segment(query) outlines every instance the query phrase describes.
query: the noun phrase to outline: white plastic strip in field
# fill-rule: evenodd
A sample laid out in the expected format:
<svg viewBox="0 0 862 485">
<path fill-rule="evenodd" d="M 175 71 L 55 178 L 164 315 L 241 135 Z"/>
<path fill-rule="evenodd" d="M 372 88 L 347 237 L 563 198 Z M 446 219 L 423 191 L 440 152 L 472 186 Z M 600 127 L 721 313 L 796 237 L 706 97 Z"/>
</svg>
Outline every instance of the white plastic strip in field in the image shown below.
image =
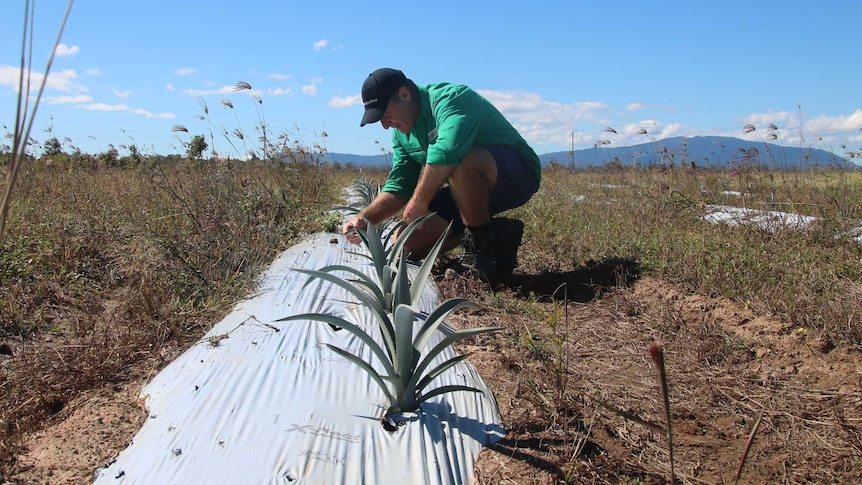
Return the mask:
<svg viewBox="0 0 862 485">
<path fill-rule="evenodd" d="M 309 312 L 334 314 L 358 325 L 383 342 L 372 313 L 340 288 L 317 279 L 303 289 L 308 277 L 291 268 L 319 269 L 330 264 L 344 264 L 371 274 L 370 262 L 350 252 L 363 250 L 358 246 L 350 246 L 341 235 L 319 233 L 284 252 L 262 276 L 259 293 L 239 304 L 200 341 L 160 372 L 142 391 L 150 417 L 128 446 L 112 463 L 96 472 L 96 484 L 413 484 L 459 484 L 472 482 L 474 459 L 482 447 L 500 439 L 504 433 L 494 398 L 472 365 L 465 361 L 435 379 L 430 388 L 456 384 L 476 387 L 482 391 L 445 393 L 423 404 L 420 412 L 395 432 L 387 432 L 379 423 L 387 405 L 383 392 L 362 369 L 332 352 L 325 344 L 347 349 L 383 370 L 366 346 L 346 330 L 335 331 L 327 324 L 309 321 L 277 322 L 280 318 Z M 439 304 L 436 288 L 430 283 L 422 296 L 421 309 L 426 313 Z M 426 348 L 432 348 L 451 330 L 445 322 Z M 436 358 L 436 365 L 456 355 L 451 348 Z"/>
<path fill-rule="evenodd" d="M 704 220 L 713 223 L 725 223 L 730 226 L 745 225 L 753 225 L 761 229 L 771 232 L 776 232 L 782 230 L 803 230 L 808 229 L 820 223 L 821 219 L 817 217 L 777 211 L 760 210 L 718 205 L 707 205 Z M 856 225 L 843 234 L 862 245 L 862 225 Z"/>
</svg>

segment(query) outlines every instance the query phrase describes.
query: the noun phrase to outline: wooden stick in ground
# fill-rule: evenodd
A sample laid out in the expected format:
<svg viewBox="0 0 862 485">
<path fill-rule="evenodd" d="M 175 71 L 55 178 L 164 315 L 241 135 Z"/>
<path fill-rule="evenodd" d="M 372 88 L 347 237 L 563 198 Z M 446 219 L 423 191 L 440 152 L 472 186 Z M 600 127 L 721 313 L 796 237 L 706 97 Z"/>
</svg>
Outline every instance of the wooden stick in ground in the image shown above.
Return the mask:
<svg viewBox="0 0 862 485">
<path fill-rule="evenodd" d="M 669 397 L 669 391 L 664 360 L 664 356 L 663 349 L 660 343 L 654 342 L 649 348 L 649 352 L 656 365 L 660 382 L 665 414 L 666 426 L 666 436 L 668 441 L 668 445 L 670 465 L 670 483 L 675 484 L 675 476 L 673 452 L 673 443 L 671 423 L 671 415 Z"/>
</svg>

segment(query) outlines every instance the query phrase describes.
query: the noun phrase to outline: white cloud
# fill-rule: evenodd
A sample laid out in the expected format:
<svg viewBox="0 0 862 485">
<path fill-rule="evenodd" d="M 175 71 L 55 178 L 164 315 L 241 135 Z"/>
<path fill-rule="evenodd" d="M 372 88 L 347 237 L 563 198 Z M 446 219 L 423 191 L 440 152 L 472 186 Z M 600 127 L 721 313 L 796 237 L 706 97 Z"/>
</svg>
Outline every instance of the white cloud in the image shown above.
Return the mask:
<svg viewBox="0 0 862 485">
<path fill-rule="evenodd" d="M 100 75 L 101 73 L 100 69 L 96 68 L 92 68 L 84 71 L 87 75 L 94 76 Z"/>
<path fill-rule="evenodd" d="M 293 76 L 288 74 L 283 74 L 273 73 L 266 76 L 268 79 L 281 80 L 288 80 L 293 78 Z"/>
<path fill-rule="evenodd" d="M 854 144 L 861 141 L 860 130 L 862 126 L 862 109 L 856 109 L 852 114 L 835 116 L 819 115 L 809 119 L 802 113 L 787 111 L 760 113 L 752 113 L 738 117 L 735 121 L 739 123 L 739 131 L 730 135 L 753 141 L 764 141 L 769 133 L 779 136 L 775 143 L 792 146 L 809 146 L 818 148 L 839 150 L 840 145 Z M 747 134 L 742 134 L 742 127 L 745 123 L 755 125 L 755 130 Z M 779 129 L 771 132 L 767 129 L 769 124 L 773 124 Z M 857 150 L 857 146 L 847 146 L 847 149 Z"/>
<path fill-rule="evenodd" d="M 317 77 L 312 77 L 309 81 L 313 84 L 320 84 L 324 82 L 323 78 Z"/>
<path fill-rule="evenodd" d="M 45 102 L 49 105 L 78 104 L 92 102 L 94 100 L 91 96 L 80 94 L 82 95 L 66 96 L 62 96 L 46 97 Z"/>
<path fill-rule="evenodd" d="M 326 48 L 329 43 L 329 39 L 323 39 L 313 43 L 313 49 L 316 51 L 322 50 L 322 49 Z"/>
<path fill-rule="evenodd" d="M 175 88 L 172 83 L 167 83 L 165 87 L 168 91 L 173 91 Z"/>
<path fill-rule="evenodd" d="M 171 119 L 177 117 L 172 113 L 161 113 L 155 114 L 143 109 L 133 109 L 129 112 L 139 115 L 142 115 L 148 118 Z"/>
<path fill-rule="evenodd" d="M 499 109 L 530 143 L 539 145 L 556 144 L 567 144 L 571 142 L 572 132 L 578 132 L 578 124 L 605 125 L 609 122 L 606 118 L 609 106 L 601 102 L 581 102 L 566 104 L 544 100 L 540 95 L 526 92 L 480 90 L 481 94 Z M 578 134 L 578 138 L 586 137 L 586 134 Z"/>
<path fill-rule="evenodd" d="M 92 103 L 84 107 L 84 109 L 93 111 L 116 112 L 127 112 L 138 115 L 144 116 L 148 118 L 153 118 L 168 119 L 177 117 L 172 113 L 163 113 L 155 114 L 143 109 L 133 109 L 124 104 L 119 104 L 111 105 L 103 103 Z"/>
<path fill-rule="evenodd" d="M 679 123 L 670 123 L 666 124 L 656 119 L 648 119 L 637 122 L 624 124 L 620 126 L 612 126 L 606 127 L 601 130 L 601 137 L 611 140 L 614 144 L 635 144 L 658 140 L 666 138 L 681 136 L 694 136 L 698 134 L 709 134 L 707 133 L 701 133 L 702 130 L 685 126 Z M 616 133 L 607 131 L 607 128 L 612 128 Z"/>
<path fill-rule="evenodd" d="M 779 111 L 781 112 L 758 113 L 752 113 L 738 117 L 736 121 L 740 122 L 740 133 L 742 130 L 742 126 L 746 124 L 752 124 L 756 127 L 761 126 L 765 127 L 768 123 L 773 123 L 777 125 L 786 123 L 795 120 L 798 124 L 798 115 L 788 111 Z"/>
<path fill-rule="evenodd" d="M 630 111 L 653 109 L 669 112 L 673 110 L 640 102 L 628 103 L 625 110 L 615 109 L 606 103 L 598 101 L 563 103 L 546 100 L 537 94 L 524 92 L 481 90 L 481 94 L 499 109 L 524 137 L 538 152 L 568 150 L 574 140 L 577 149 L 591 146 L 600 139 L 609 139 L 614 146 L 631 145 L 680 136 L 716 135 L 715 130 L 711 131 L 674 122 L 663 122 L 657 119 L 627 120 Z M 610 132 L 606 128 L 612 128 L 616 133 Z"/>
<path fill-rule="evenodd" d="M 206 97 L 214 95 L 223 95 L 228 94 L 234 92 L 234 86 L 228 85 L 215 89 L 211 90 L 189 89 L 185 89 L 181 91 L 182 96 L 197 97 Z"/>
<path fill-rule="evenodd" d="M 76 82 L 77 74 L 73 69 L 65 69 L 64 70 L 51 72 L 48 77 L 46 84 L 46 89 L 50 89 L 66 92 L 88 92 L 86 87 Z M 0 66 L 0 85 L 6 85 L 11 87 L 17 91 L 20 74 L 20 68 L 11 66 Z M 44 76 L 40 73 L 35 71 L 30 71 L 30 81 L 31 89 L 36 90 L 41 83 Z"/>
<path fill-rule="evenodd" d="M 0 85 L 10 86 L 17 90 L 19 79 L 19 68 L 10 66 L 0 66 Z"/>
<path fill-rule="evenodd" d="M 87 88 L 75 82 L 78 73 L 71 69 L 63 69 L 65 70 L 51 72 L 48 77 L 46 87 L 68 92 L 86 92 Z"/>
<path fill-rule="evenodd" d="M 267 89 L 267 95 L 272 96 L 290 96 L 294 94 L 291 88 L 283 88 L 279 87 L 274 89 Z"/>
<path fill-rule="evenodd" d="M 328 103 L 330 107 L 337 108 L 344 108 L 353 106 L 357 105 L 361 105 L 361 94 L 356 94 L 358 95 L 343 97 L 331 97 Z"/>
<path fill-rule="evenodd" d="M 115 96 L 124 99 L 129 97 L 134 93 L 130 90 L 122 90 L 113 89 L 112 92 Z"/>
<path fill-rule="evenodd" d="M 195 68 L 178 68 L 176 72 L 178 75 L 183 76 L 189 75 L 197 73 L 197 69 Z"/>
<path fill-rule="evenodd" d="M 830 133 L 835 132 L 858 132 L 862 127 L 862 109 L 856 109 L 853 114 L 845 116 L 845 115 L 833 117 L 823 115 L 813 118 L 805 124 L 806 131 Z"/>
<path fill-rule="evenodd" d="M 635 124 L 627 125 L 624 128 L 624 133 L 626 138 L 633 138 L 636 143 L 645 142 L 649 140 L 658 140 L 675 137 L 682 136 L 708 135 L 708 134 L 699 129 L 688 127 L 679 123 L 672 123 L 664 124 L 653 121 L 651 130 L 644 122 Z M 650 137 L 647 139 L 637 139 L 638 134 L 636 130 L 643 128 L 647 130 L 646 135 L 639 135 Z"/>
<path fill-rule="evenodd" d="M 303 94 L 310 96 L 316 95 L 318 90 L 316 85 L 312 84 L 308 84 L 310 85 L 306 85 L 302 86 L 301 91 L 302 89 Z"/>
<path fill-rule="evenodd" d="M 69 46 L 65 44 L 61 43 L 56 46 L 55 55 L 60 56 L 68 56 L 76 54 L 79 50 L 79 46 Z"/>
<path fill-rule="evenodd" d="M 123 104 L 114 105 L 110 105 L 103 103 L 91 103 L 83 108 L 87 110 L 98 111 L 105 111 L 109 112 L 116 111 L 127 111 L 131 108 Z"/>
</svg>

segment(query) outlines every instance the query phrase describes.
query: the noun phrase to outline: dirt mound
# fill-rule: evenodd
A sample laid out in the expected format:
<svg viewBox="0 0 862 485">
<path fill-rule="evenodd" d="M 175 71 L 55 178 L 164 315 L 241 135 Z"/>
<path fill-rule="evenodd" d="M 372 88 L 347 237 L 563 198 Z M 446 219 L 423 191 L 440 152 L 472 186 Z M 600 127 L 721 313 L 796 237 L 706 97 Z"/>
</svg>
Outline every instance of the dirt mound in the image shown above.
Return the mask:
<svg viewBox="0 0 862 485">
<path fill-rule="evenodd" d="M 547 303 L 544 321 L 511 321 L 504 311 L 481 317 L 507 323 L 508 337 L 469 349 L 477 354 L 470 358 L 495 392 L 509 433 L 498 447 L 483 451 L 476 466 L 478 483 L 615 483 L 633 481 L 661 483 L 670 475 L 668 449 L 665 437 L 607 410 L 599 401 L 657 424 L 664 424 L 658 380 L 646 348 L 655 340 L 663 343 L 668 372 L 673 423 L 676 476 L 689 483 L 718 483 L 732 481 L 753 425 L 763 415 L 741 479 L 745 483 L 852 483 L 862 478 L 862 355 L 851 349 L 838 348 L 803 330 L 793 329 L 768 316 L 758 317 L 728 299 L 690 294 L 663 281 L 644 277 L 631 287 L 616 289 L 586 304 Z M 529 337 L 513 341 L 519 331 Z"/>
</svg>

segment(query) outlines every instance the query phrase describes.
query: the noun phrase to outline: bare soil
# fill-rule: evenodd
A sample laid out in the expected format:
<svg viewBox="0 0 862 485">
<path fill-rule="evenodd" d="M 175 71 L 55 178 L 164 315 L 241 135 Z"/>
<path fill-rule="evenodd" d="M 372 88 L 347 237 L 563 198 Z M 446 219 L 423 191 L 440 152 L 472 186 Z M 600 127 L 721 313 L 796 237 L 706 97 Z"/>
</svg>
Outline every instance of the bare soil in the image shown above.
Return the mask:
<svg viewBox="0 0 862 485">
<path fill-rule="evenodd" d="M 742 474 L 741 483 L 858 483 L 862 478 L 862 356 L 858 349 L 844 348 L 804 329 L 794 329 L 768 316 L 757 316 L 735 303 L 719 297 L 692 294 L 666 282 L 639 276 L 619 265 L 611 267 L 592 267 L 580 272 L 516 276 L 492 294 L 482 284 L 460 279 L 439 282 L 442 298 L 458 296 L 488 303 L 482 310 L 451 315 L 450 323 L 462 327 L 501 325 L 504 331 L 473 339 L 459 351 L 474 353 L 470 359 L 495 394 L 508 433 L 502 441 L 480 453 L 475 468 L 476 484 L 639 483 L 668 483 L 671 469 L 666 437 L 608 410 L 601 402 L 664 427 L 664 414 L 656 369 L 646 350 L 655 340 L 663 344 L 669 381 L 676 480 L 681 483 L 731 483 L 755 422 L 763 416 Z M 147 416 L 138 396 L 145 377 L 167 361 L 164 357 L 139 364 L 123 383 L 79 395 L 18 442 L 13 472 L 0 483 L 78 484 L 91 482 L 96 468 L 106 464 L 128 444 Z M 7 343 L 10 353 L 0 353 L 0 365 L 13 366 L 23 353 L 35 351 Z M 14 433 L 3 422 L 0 433 Z"/>
</svg>

